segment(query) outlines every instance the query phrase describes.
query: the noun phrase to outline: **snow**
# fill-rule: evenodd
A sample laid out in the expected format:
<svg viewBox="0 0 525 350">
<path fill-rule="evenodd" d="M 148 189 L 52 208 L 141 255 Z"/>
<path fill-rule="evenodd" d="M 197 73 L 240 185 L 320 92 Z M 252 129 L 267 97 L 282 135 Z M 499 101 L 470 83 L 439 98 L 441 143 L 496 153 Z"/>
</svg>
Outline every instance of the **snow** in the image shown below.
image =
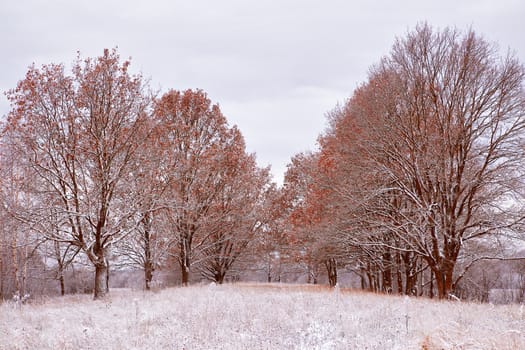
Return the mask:
<svg viewBox="0 0 525 350">
<path fill-rule="evenodd" d="M 256 285 L 239 284 L 235 285 L 208 285 L 166 289 L 152 293 L 118 290 L 105 300 L 93 301 L 90 295 L 77 295 L 26 304 L 16 309 L 9 303 L 0 304 L 0 349 L 88 349 L 329 349 L 420 349 L 424 346 L 429 349 L 514 349 L 525 348 L 525 316 L 521 305 L 496 305 L 433 301 L 425 299 L 378 295 L 336 288 L 336 291 L 321 287 L 268 284 Z"/>
</svg>

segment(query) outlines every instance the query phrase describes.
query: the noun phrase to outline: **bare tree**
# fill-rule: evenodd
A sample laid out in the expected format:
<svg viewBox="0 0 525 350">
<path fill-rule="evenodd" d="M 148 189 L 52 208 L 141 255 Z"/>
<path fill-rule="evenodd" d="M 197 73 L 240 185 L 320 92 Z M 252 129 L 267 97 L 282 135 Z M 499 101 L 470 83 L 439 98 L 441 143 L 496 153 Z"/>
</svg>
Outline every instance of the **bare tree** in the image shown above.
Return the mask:
<svg viewBox="0 0 525 350">
<path fill-rule="evenodd" d="M 522 87 L 525 72 L 522 65 L 511 54 L 500 59 L 495 48 L 471 31 L 464 34 L 450 28 L 436 33 L 424 23 L 404 39 L 399 39 L 395 44 L 390 55 L 374 68 L 369 81 L 351 101 L 354 118 L 365 121 L 364 128 L 367 132 L 362 144 L 371 161 L 369 169 L 385 180 L 383 186 L 372 188 L 367 197 L 375 200 L 370 218 L 374 225 L 387 230 L 401 245 L 376 241 L 376 245 L 388 245 L 403 251 L 410 251 L 423 258 L 435 276 L 439 298 L 446 298 L 454 287 L 454 270 L 467 242 L 512 229 L 521 219 L 516 199 L 522 165 L 522 139 L 525 128 L 525 105 Z M 400 197 L 404 204 L 400 208 L 383 199 L 385 192 Z"/>
<path fill-rule="evenodd" d="M 155 142 L 157 136 L 156 132 L 165 132 L 159 128 L 155 128 L 154 120 L 150 119 L 144 126 L 145 131 L 149 136 L 137 151 L 126 176 L 127 190 L 133 198 L 133 202 L 137 207 L 135 211 L 135 219 L 138 223 L 127 239 L 123 240 L 116 246 L 119 257 L 118 267 L 140 267 L 144 272 L 144 285 L 146 290 L 150 290 L 155 270 L 160 267 L 166 262 L 172 240 L 167 233 L 166 223 L 162 221 L 161 212 L 169 206 L 168 190 L 170 185 L 170 177 L 166 175 L 169 171 L 166 167 L 166 163 L 162 156 L 165 151 L 160 143 Z M 127 207 L 130 203 L 122 203 Z"/>
<path fill-rule="evenodd" d="M 170 245 L 170 240 L 165 233 L 165 229 L 157 227 L 163 224 L 156 218 L 160 215 L 155 211 L 147 211 L 136 215 L 140 215 L 140 223 L 127 239 L 120 241 L 116 248 L 119 258 L 118 267 L 140 267 L 144 272 L 144 286 L 146 290 L 150 290 L 153 280 L 154 272 L 165 264 L 168 257 Z"/>
<path fill-rule="evenodd" d="M 4 255 L 3 262 L 10 274 L 10 283 L 2 283 L 2 287 L 6 286 L 9 294 L 19 301 L 29 292 L 28 269 L 31 260 L 31 256 L 37 244 L 36 239 L 28 227 L 23 221 L 19 220 L 17 212 L 23 212 L 23 208 L 28 205 L 29 199 L 27 195 L 27 187 L 25 184 L 25 178 L 27 174 L 22 170 L 17 168 L 15 159 L 5 150 L 3 149 L 0 156 L 0 175 L 2 179 L 0 183 L 0 201 L 2 209 L 2 230 L 4 231 L 2 235 L 3 247 L 2 255 Z"/>
<path fill-rule="evenodd" d="M 32 228 L 50 239 L 75 245 L 85 252 L 95 268 L 94 298 L 101 298 L 106 294 L 108 273 L 107 253 L 111 246 L 126 236 L 138 224 L 131 220 L 133 212 L 117 209 L 116 203 L 130 202 L 123 179 L 136 150 L 141 145 L 143 124 L 149 107 L 149 99 L 145 96 L 144 85 L 141 76 L 131 76 L 128 72 L 129 62 L 119 63 L 120 59 L 116 51 L 105 50 L 102 57 L 75 62 L 72 76 L 65 75 L 63 65 L 46 65 L 39 69 L 32 66 L 17 87 L 7 94 L 13 106 L 3 131 L 5 143 L 19 161 L 19 167 L 30 171 L 32 176 L 28 181 L 33 184 L 31 219 Z M 59 216 L 59 232 L 46 230 L 50 206 Z M 132 211 L 136 206 L 130 205 Z"/>
<path fill-rule="evenodd" d="M 334 233 L 335 229 L 334 224 L 338 209 L 338 203 L 333 201 L 333 194 L 328 192 L 324 186 L 324 178 L 330 171 L 325 163 L 324 153 L 320 153 L 299 154 L 292 158 L 292 162 L 288 166 L 283 187 L 283 193 L 285 205 L 284 211 L 289 225 L 285 231 L 289 241 L 294 248 L 294 254 L 297 260 L 304 262 L 308 270 L 309 280 L 317 281 L 314 274 L 320 264 L 326 268 L 329 283 L 333 288 L 337 283 L 338 264 L 344 259 L 344 252 Z"/>
<path fill-rule="evenodd" d="M 219 283 L 223 283 L 225 276 L 232 267 L 247 250 L 248 246 L 252 243 L 261 232 L 265 221 L 265 203 L 269 182 L 269 174 L 268 169 L 259 169 L 256 164 L 254 155 L 246 155 L 243 143 L 240 148 L 231 154 L 230 166 L 224 169 L 224 173 L 221 177 L 226 183 L 212 205 L 206 222 L 203 226 L 203 230 L 209 234 L 206 242 L 200 249 L 200 266 L 201 274 L 206 278 Z"/>
<path fill-rule="evenodd" d="M 177 253 L 181 271 L 181 278 L 183 285 L 188 285 L 190 276 L 190 269 L 197 252 L 200 248 L 206 246 L 213 231 L 206 231 L 206 226 L 209 222 L 210 211 L 229 183 L 224 180 L 235 165 L 230 154 L 244 151 L 244 143 L 236 127 L 230 128 L 218 105 L 213 105 L 205 93 L 199 90 L 195 91 L 189 90 L 182 92 L 172 90 L 165 94 L 157 101 L 153 117 L 158 125 L 155 131 L 155 141 L 163 150 L 160 168 L 165 170 L 164 179 L 169 185 L 169 189 L 166 193 L 167 197 L 166 208 L 163 212 L 172 229 L 172 237 L 177 246 Z"/>
</svg>

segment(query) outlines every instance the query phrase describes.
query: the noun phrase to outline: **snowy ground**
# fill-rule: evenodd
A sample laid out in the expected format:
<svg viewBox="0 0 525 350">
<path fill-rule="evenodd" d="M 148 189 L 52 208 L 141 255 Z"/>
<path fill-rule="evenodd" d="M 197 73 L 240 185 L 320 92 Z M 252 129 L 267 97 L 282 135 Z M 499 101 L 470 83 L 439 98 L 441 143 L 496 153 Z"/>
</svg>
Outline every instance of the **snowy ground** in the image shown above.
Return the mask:
<svg viewBox="0 0 525 350">
<path fill-rule="evenodd" d="M 525 311 L 523 306 L 517 305 L 500 306 L 434 301 L 301 286 L 273 285 L 217 285 L 167 289 L 153 293 L 125 291 L 113 291 L 106 301 L 94 301 L 87 295 L 50 299 L 44 302 L 23 305 L 19 308 L 11 303 L 0 304 L 0 349 L 525 349 Z"/>
</svg>

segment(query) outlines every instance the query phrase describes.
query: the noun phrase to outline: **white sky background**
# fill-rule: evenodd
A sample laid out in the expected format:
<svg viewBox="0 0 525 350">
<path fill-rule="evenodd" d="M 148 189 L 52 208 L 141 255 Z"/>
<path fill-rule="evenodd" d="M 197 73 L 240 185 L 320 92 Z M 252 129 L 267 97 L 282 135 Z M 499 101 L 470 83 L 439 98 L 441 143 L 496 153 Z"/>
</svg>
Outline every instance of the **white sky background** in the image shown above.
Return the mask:
<svg viewBox="0 0 525 350">
<path fill-rule="evenodd" d="M 325 114 L 351 95 L 354 89 L 367 78 L 368 68 L 389 52 L 396 37 L 402 37 L 419 22 L 426 21 L 434 27 L 454 26 L 463 30 L 470 27 L 490 41 L 498 42 L 503 55 L 510 47 L 525 64 L 525 0 L 490 0 L 391 1 L 387 0 L 357 1 L 330 0 L 324 1 L 298 0 L 265 1 L 233 0 L 188 0 L 184 1 L 92 0 L 2 0 L 0 7 L 0 90 L 5 91 L 16 86 L 17 81 L 23 78 L 29 64 L 63 63 L 70 65 L 79 50 L 83 58 L 100 56 L 105 48 L 117 47 L 122 58 L 132 57 L 132 69 L 150 79 L 152 88 L 159 90 L 197 88 L 203 89 L 214 103 L 218 103 L 231 125 L 237 124 L 245 138 L 249 152 L 256 152 L 260 166 L 272 165 L 275 180 L 280 183 L 291 156 L 299 152 L 315 149 L 317 136 L 325 129 Z M 0 115 L 5 115 L 10 108 L 5 96 L 0 97 Z"/>
</svg>

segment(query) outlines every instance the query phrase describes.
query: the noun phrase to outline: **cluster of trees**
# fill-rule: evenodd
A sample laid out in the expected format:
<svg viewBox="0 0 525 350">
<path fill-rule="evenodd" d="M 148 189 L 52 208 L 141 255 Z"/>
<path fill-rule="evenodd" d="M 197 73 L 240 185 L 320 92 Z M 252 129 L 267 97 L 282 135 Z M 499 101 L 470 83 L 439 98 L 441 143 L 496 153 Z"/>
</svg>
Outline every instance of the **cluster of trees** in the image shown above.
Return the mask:
<svg viewBox="0 0 525 350">
<path fill-rule="evenodd" d="M 293 156 L 281 188 L 272 183 L 268 168 L 257 167 L 254 154 L 247 154 L 240 130 L 230 126 L 217 105 L 212 104 L 203 90 L 170 91 L 159 97 L 153 95 L 142 77 L 129 72 L 129 61 L 121 62 L 116 51 L 105 50 L 101 57 L 76 61 L 69 76 L 62 65 L 32 66 L 16 88 L 6 93 L 13 107 L 2 126 L 0 153 L 1 178 L 0 245 L 0 297 L 23 292 L 31 277 L 27 267 L 43 270 L 52 268 L 64 294 L 64 276 L 71 264 L 80 262 L 94 269 L 94 298 L 104 297 L 108 289 L 109 264 L 142 268 L 145 288 L 149 289 L 156 269 L 177 262 L 184 286 L 189 283 L 193 269 L 205 278 L 221 283 L 232 269 L 258 268 L 265 271 L 268 283 L 280 279 L 283 262 L 300 269 L 308 281 L 316 284 L 324 268 L 330 286 L 338 284 L 338 268 L 352 271 L 359 279 L 361 287 L 377 291 L 445 297 L 460 290 L 466 295 L 468 270 L 479 267 L 479 261 L 509 258 L 523 225 L 523 180 L 525 121 L 524 67 L 512 54 L 500 58 L 495 47 L 471 31 L 464 33 L 451 29 L 436 32 L 424 23 L 393 45 L 392 52 L 371 69 L 368 79 L 345 104 L 328 113 L 329 128 L 319 137 L 319 150 Z"/>
<path fill-rule="evenodd" d="M 182 284 L 188 284 L 191 265 L 197 260 L 202 273 L 221 283 L 227 271 L 261 228 L 265 218 L 261 217 L 265 193 L 270 186 L 268 169 L 257 168 L 254 156 L 246 152 L 243 138 L 237 127 L 229 127 L 218 106 L 214 106 L 203 91 L 169 91 L 158 99 L 152 96 L 140 75 L 130 75 L 128 61 L 121 63 L 116 51 L 105 50 L 102 57 L 75 61 L 72 75 L 67 75 L 62 65 L 46 65 L 41 68 L 31 67 L 22 81 L 7 95 L 13 106 L 3 127 L 2 142 L 2 169 L 9 172 L 2 182 L 2 210 L 7 222 L 34 241 L 24 240 L 25 248 L 52 244 L 59 276 L 63 282 L 64 270 L 81 253 L 80 259 L 87 260 L 95 270 L 94 297 L 103 297 L 108 289 L 110 255 L 119 255 L 118 263 L 138 264 L 144 271 L 146 288 L 149 288 L 155 268 L 170 256 L 180 262 Z M 16 242 L 18 233 L 3 224 L 3 235 L 11 235 L 13 252 L 23 245 Z M 15 267 L 14 275 L 20 274 Z"/>
<path fill-rule="evenodd" d="M 481 260 L 509 258 L 511 243 L 523 230 L 523 182 L 525 150 L 525 118 L 524 67 L 513 55 L 498 56 L 496 48 L 471 31 L 463 33 L 451 29 L 435 32 L 428 24 L 422 24 L 405 38 L 397 40 L 390 53 L 371 69 L 368 81 L 358 88 L 350 99 L 329 114 L 329 127 L 319 138 L 320 151 L 296 156 L 289 167 L 284 186 L 293 200 L 289 220 L 292 237 L 304 247 L 301 253 L 317 262 L 326 264 L 331 284 L 337 283 L 335 263 L 349 265 L 361 276 L 362 286 L 377 291 L 447 297 L 456 290 L 467 270 Z"/>
</svg>

